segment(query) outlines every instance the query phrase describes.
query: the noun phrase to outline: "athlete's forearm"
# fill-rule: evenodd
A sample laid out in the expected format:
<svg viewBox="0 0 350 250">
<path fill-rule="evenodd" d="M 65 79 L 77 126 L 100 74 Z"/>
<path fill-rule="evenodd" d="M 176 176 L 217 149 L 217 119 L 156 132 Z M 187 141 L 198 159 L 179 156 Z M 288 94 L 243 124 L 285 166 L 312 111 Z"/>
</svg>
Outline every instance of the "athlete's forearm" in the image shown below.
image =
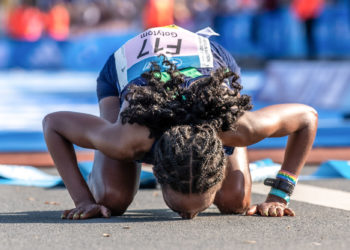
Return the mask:
<svg viewBox="0 0 350 250">
<path fill-rule="evenodd" d="M 111 124 L 105 120 L 95 116 L 87 114 L 74 112 L 60 111 L 62 112 L 58 112 L 52 113 L 46 116 L 43 121 L 44 133 L 49 129 L 53 130 L 60 135 L 65 139 L 76 145 L 84 148 L 97 149 L 97 147 L 103 139 L 100 135 L 100 131 L 105 127 L 109 126 Z"/>
<path fill-rule="evenodd" d="M 268 137 L 278 137 L 288 135 L 288 141 L 282 166 L 282 170 L 285 170 L 295 175 L 299 175 L 306 161 L 308 155 L 311 149 L 316 135 L 318 120 L 317 112 L 311 107 L 300 104 L 287 104 L 283 105 L 271 106 L 271 111 L 276 111 L 278 119 L 274 118 L 279 125 L 275 126 L 278 129 L 274 129 L 272 125 L 270 130 L 274 132 Z"/>
<path fill-rule="evenodd" d="M 257 131 L 257 136 L 250 136 L 252 142 L 256 142 L 266 137 L 275 137 L 288 136 L 288 141 L 281 169 L 275 179 L 269 179 L 265 180 L 265 184 L 272 187 L 264 203 L 255 206 L 246 214 L 250 215 L 257 212 L 264 216 L 281 216 L 286 215 L 295 216 L 294 211 L 287 207 L 297 179 L 305 163 L 313 144 L 317 129 L 317 124 L 318 120 L 317 113 L 313 108 L 304 105 L 296 104 L 282 105 L 270 106 L 260 111 L 254 112 L 247 116 L 247 120 L 251 126 L 248 130 Z"/>
<path fill-rule="evenodd" d="M 59 134 L 48 124 L 44 124 L 44 133 L 47 146 L 53 160 L 57 169 L 63 180 L 76 206 L 76 207 L 84 205 L 91 203 L 96 203 L 91 193 L 78 168 L 77 163 L 76 157 L 72 143 L 64 138 Z"/>
<path fill-rule="evenodd" d="M 252 112 L 246 112 L 237 122 L 237 131 L 230 131 L 219 134 L 224 144 L 230 146 L 248 146 L 258 142 L 268 137 L 279 137 L 288 136 L 288 141 L 282 166 L 282 170 L 285 170 L 294 175 L 298 176 L 305 163 L 312 146 L 316 133 L 318 120 L 317 113 L 313 108 L 302 104 L 283 104 L 279 105 L 274 105 Z"/>
<path fill-rule="evenodd" d="M 308 106 L 300 104 L 282 104 L 280 105 L 274 105 L 252 112 L 247 112 L 237 120 L 237 129 L 233 131 L 227 131 L 219 133 L 219 135 L 222 140 L 224 145 L 228 146 L 239 147 L 249 146 L 269 137 L 278 137 L 289 136 L 290 138 L 297 138 L 298 143 L 302 143 L 304 148 L 311 147 L 317 128 L 317 112 L 312 108 Z M 305 135 L 306 132 L 307 139 L 302 141 L 302 136 L 298 136 L 301 134 Z M 291 146 L 294 147 L 300 145 L 288 144 L 287 148 Z M 291 142 L 296 141 L 295 139 L 291 140 Z"/>
<path fill-rule="evenodd" d="M 298 177 L 306 161 L 308 155 L 312 147 L 316 133 L 317 127 L 317 116 L 312 117 L 311 114 L 305 126 L 305 127 L 289 135 L 286 149 L 281 169 L 288 172 L 279 172 L 277 177 L 280 178 L 279 175 L 282 173 L 287 173 L 289 176 L 289 173 L 296 178 Z M 282 203 L 287 204 L 287 200 L 272 194 L 271 195 L 271 191 L 266 198 L 266 202 L 278 202 Z"/>
<path fill-rule="evenodd" d="M 306 115 L 305 120 L 305 126 L 302 128 L 289 135 L 286 149 L 284 159 L 282 166 L 282 169 L 287 171 L 298 176 L 300 173 L 307 159 L 308 154 L 310 153 L 316 135 L 317 127 L 317 114 L 314 113 Z"/>
<path fill-rule="evenodd" d="M 296 181 L 303 167 L 312 148 L 313 143 L 316 135 L 318 118 L 316 112 L 312 109 L 306 109 L 305 112 L 300 113 L 298 117 L 298 121 L 296 121 L 300 127 L 295 131 L 289 135 L 284 158 L 281 169 L 277 176 L 278 179 L 283 178 L 282 181 L 285 178 L 289 179 L 289 182 L 296 184 Z M 272 193 L 277 191 L 270 191 L 270 192 L 265 202 L 273 202 L 288 203 L 289 197 L 285 198 L 277 197 L 279 196 Z"/>
<path fill-rule="evenodd" d="M 87 114 L 72 112 L 60 112 L 52 113 L 46 116 L 43 122 L 44 130 L 44 134 L 49 129 L 54 131 L 68 141 L 75 145 L 85 148 L 96 149 L 108 156 L 115 159 L 123 159 L 132 157 L 133 151 L 132 146 L 123 144 L 123 129 L 117 124 L 113 124 L 106 120 L 99 117 Z"/>
</svg>

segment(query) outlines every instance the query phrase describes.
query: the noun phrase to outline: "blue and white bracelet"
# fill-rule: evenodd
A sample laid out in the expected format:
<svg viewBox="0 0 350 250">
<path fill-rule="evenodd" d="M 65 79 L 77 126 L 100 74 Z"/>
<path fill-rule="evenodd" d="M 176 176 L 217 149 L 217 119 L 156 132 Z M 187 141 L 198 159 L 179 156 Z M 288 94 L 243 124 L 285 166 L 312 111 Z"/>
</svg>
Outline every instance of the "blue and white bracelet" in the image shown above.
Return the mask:
<svg viewBox="0 0 350 250">
<path fill-rule="evenodd" d="M 283 199 L 287 202 L 287 206 L 289 204 L 290 200 L 290 196 L 285 192 L 281 190 L 275 188 L 271 188 L 270 192 L 269 193 L 269 194 L 274 195 Z"/>
</svg>

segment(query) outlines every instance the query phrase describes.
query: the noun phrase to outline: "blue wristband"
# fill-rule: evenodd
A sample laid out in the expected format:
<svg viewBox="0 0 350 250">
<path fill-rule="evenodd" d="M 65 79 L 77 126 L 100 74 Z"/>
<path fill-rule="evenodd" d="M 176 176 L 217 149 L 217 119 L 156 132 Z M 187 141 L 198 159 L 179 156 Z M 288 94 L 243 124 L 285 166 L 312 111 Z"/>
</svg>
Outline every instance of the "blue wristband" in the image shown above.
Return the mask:
<svg viewBox="0 0 350 250">
<path fill-rule="evenodd" d="M 271 192 L 270 190 L 269 194 L 274 195 L 283 199 L 287 202 L 288 205 L 290 201 L 290 196 L 288 194 L 281 190 L 273 188 L 271 188 Z"/>
</svg>

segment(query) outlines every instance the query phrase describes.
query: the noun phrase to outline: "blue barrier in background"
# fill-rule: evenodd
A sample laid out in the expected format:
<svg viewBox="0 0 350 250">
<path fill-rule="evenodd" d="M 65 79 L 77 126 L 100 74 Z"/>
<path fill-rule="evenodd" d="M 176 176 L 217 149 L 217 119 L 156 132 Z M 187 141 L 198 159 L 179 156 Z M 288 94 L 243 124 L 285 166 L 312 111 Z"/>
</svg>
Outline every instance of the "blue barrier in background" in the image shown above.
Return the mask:
<svg viewBox="0 0 350 250">
<path fill-rule="evenodd" d="M 62 67 L 62 61 L 65 54 L 65 48 L 67 43 L 65 41 L 64 43 L 55 41 L 49 38 L 44 38 L 40 40 L 35 42 L 31 42 L 11 40 L 12 47 L 10 51 L 11 55 L 10 66 L 13 67 L 18 67 L 26 69 L 58 69 Z"/>
<path fill-rule="evenodd" d="M 34 42 L 21 41 L 5 38 L 0 39 L 0 69 L 15 68 L 21 68 L 30 70 L 34 69 L 57 70 L 55 69 L 90 71 L 97 71 L 101 69 L 109 56 L 123 44 L 128 40 L 138 34 L 138 31 L 131 31 L 131 32 L 116 34 L 91 34 L 79 37 L 63 42 L 58 42 L 46 37 Z"/>
<path fill-rule="evenodd" d="M 258 33 L 257 35 L 258 45 L 264 52 L 265 56 L 270 57 L 276 58 L 281 57 L 302 57 L 306 55 L 306 47 L 305 32 L 303 27 L 301 23 L 292 13 L 288 8 L 282 8 L 278 10 L 270 11 L 264 13 L 259 16 L 258 27 Z"/>
<path fill-rule="evenodd" d="M 11 46 L 12 47 L 11 43 L 6 39 L 0 39 L 0 69 L 2 69 L 10 67 L 11 63 L 10 62 L 11 57 L 10 55 L 12 50 Z"/>
<path fill-rule="evenodd" d="M 304 28 L 298 19 L 292 13 L 288 8 L 281 8 L 280 10 L 268 11 L 258 15 L 248 12 L 237 13 L 233 15 L 219 16 L 216 18 L 214 23 L 215 29 L 221 36 L 217 38 L 217 41 L 230 51 L 233 55 L 240 56 L 271 57 L 302 57 L 306 55 L 306 41 Z"/>
<path fill-rule="evenodd" d="M 344 61 L 279 61 L 270 61 L 266 66 L 263 86 L 256 95 L 256 100 L 273 103 L 282 103 L 295 102 L 307 104 L 318 108 L 322 108 L 330 110 L 337 110 L 345 112 L 349 112 L 350 108 L 350 86 L 349 82 L 350 76 L 350 62 Z"/>
<path fill-rule="evenodd" d="M 130 31 L 132 32 L 121 34 L 116 35 L 110 34 L 90 34 L 90 35 L 75 39 L 70 41 L 70 45 L 66 48 L 63 63 L 63 67 L 68 69 L 75 70 L 80 70 L 93 71 L 100 70 L 110 55 L 114 52 L 120 47 L 127 41 L 139 33 L 135 31 Z"/>
<path fill-rule="evenodd" d="M 350 56 L 350 14 L 349 7 L 345 4 L 337 4 L 339 5 L 330 6 L 326 7 L 316 22 L 314 32 L 314 36 L 316 44 L 317 54 L 323 57 L 335 56 L 339 57 Z"/>
<path fill-rule="evenodd" d="M 234 15 L 218 16 L 214 21 L 214 28 L 216 32 L 217 32 L 221 35 L 215 39 L 219 43 L 235 56 L 246 56 L 250 55 L 259 56 L 261 52 L 256 44 L 255 35 L 256 30 L 254 13 L 245 12 Z"/>
</svg>

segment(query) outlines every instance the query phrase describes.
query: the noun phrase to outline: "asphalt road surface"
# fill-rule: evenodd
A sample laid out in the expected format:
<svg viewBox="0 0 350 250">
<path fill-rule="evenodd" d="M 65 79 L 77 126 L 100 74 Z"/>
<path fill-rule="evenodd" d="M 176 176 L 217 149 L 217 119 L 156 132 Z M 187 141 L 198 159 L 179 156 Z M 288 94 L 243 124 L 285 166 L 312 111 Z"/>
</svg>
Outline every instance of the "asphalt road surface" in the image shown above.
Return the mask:
<svg viewBox="0 0 350 250">
<path fill-rule="evenodd" d="M 297 217 L 270 218 L 255 216 L 250 217 L 239 215 L 220 215 L 217 209 L 213 206 L 208 209 L 193 220 L 183 220 L 166 207 L 159 189 L 139 191 L 134 201 L 124 216 L 107 219 L 95 219 L 80 221 L 60 220 L 61 210 L 72 208 L 73 204 L 65 188 L 48 189 L 29 187 L 0 186 L 0 249 L 168 249 L 317 249 L 350 249 L 350 180 L 340 179 L 330 179 L 330 180 L 299 182 L 296 192 L 296 196 L 290 205 L 296 212 Z M 254 193 L 252 197 L 254 203 L 264 201 L 264 187 L 258 183 L 253 186 Z"/>
</svg>

